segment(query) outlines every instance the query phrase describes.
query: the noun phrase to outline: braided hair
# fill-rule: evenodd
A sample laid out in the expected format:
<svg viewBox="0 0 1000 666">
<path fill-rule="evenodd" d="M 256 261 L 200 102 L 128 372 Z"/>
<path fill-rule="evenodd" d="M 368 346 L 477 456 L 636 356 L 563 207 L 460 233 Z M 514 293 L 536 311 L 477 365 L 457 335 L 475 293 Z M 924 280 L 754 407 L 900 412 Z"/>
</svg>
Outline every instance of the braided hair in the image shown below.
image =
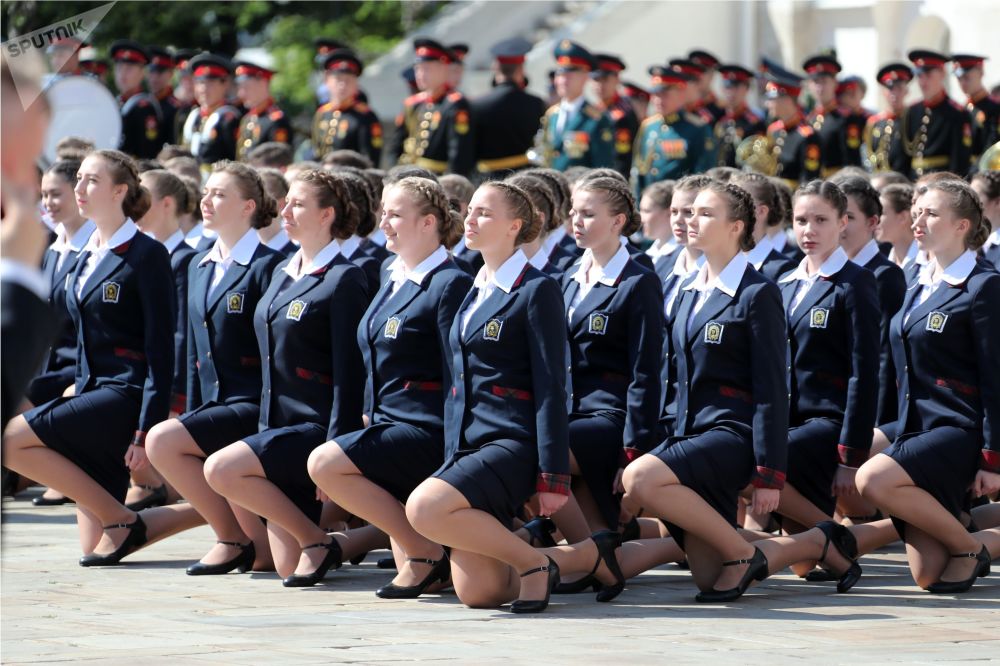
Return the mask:
<svg viewBox="0 0 1000 666">
<path fill-rule="evenodd" d="M 349 177 L 339 172 L 331 172 L 320 169 L 311 169 L 300 172 L 292 182 L 303 182 L 310 186 L 320 208 L 334 208 L 334 219 L 331 225 L 331 237 L 339 241 L 346 240 L 356 233 L 364 212 L 353 196 L 353 189 L 349 184 Z"/>
<path fill-rule="evenodd" d="M 837 184 L 844 193 L 846 197 L 853 198 L 864 216 L 868 218 L 882 216 L 882 205 L 877 191 L 867 179 L 854 176 L 847 176 L 838 180 Z"/>
<path fill-rule="evenodd" d="M 625 221 L 620 233 L 626 237 L 634 233 L 641 227 L 641 218 L 634 197 L 627 183 L 623 179 L 612 177 L 584 178 L 577 182 L 576 192 L 599 192 L 604 193 L 604 200 L 612 216 L 625 215 Z"/>
<path fill-rule="evenodd" d="M 100 150 L 87 155 L 99 157 L 106 163 L 114 185 L 127 185 L 127 192 L 122 204 L 122 211 L 129 218 L 137 220 L 143 217 L 151 206 L 151 193 L 140 184 L 137 164 L 133 158 L 123 152 L 115 150 Z"/>
<path fill-rule="evenodd" d="M 743 188 L 731 182 L 724 182 L 712 179 L 701 191 L 710 191 L 726 199 L 729 220 L 734 221 L 738 220 L 743 222 L 743 228 L 739 240 L 739 246 L 742 251 L 750 251 L 755 247 L 756 243 L 753 237 L 753 233 L 755 222 L 755 208 L 752 196 Z"/>
<path fill-rule="evenodd" d="M 779 226 L 782 222 L 782 204 L 777 189 L 769 178 L 763 174 L 752 172 L 743 172 L 733 178 L 730 182 L 742 188 L 751 194 L 753 200 L 769 209 L 765 220 L 754 221 L 763 223 L 767 227 Z"/>
<path fill-rule="evenodd" d="M 243 199 L 254 201 L 255 207 L 251 220 L 251 228 L 260 229 L 267 227 L 278 214 L 276 201 L 268 194 L 263 181 L 256 169 L 240 162 L 223 160 L 215 163 L 212 174 L 220 173 L 232 176 L 236 181 L 238 188 Z"/>
<path fill-rule="evenodd" d="M 151 191 L 159 200 L 168 197 L 174 199 L 177 215 L 191 214 L 196 202 L 191 199 L 187 185 L 175 174 L 164 169 L 154 169 L 144 173 L 143 176 L 150 181 Z"/>
<path fill-rule="evenodd" d="M 829 181 L 824 181 L 816 179 L 809 182 L 799 187 L 794 194 L 793 201 L 805 196 L 818 196 L 831 205 L 837 211 L 838 217 L 842 217 L 846 215 L 847 205 L 847 200 L 845 195 L 839 186 Z"/>
<path fill-rule="evenodd" d="M 965 237 L 965 244 L 968 250 L 978 250 L 987 240 L 991 232 L 990 221 L 983 215 L 983 207 L 979 197 L 973 189 L 966 182 L 959 180 L 950 180 L 944 179 L 918 187 L 916 195 L 920 196 L 934 190 L 943 192 L 949 196 L 948 204 L 954 215 L 960 219 L 969 219 L 970 227 Z"/>
<path fill-rule="evenodd" d="M 564 220 L 568 219 L 571 206 L 571 188 L 568 180 L 562 172 L 548 168 L 533 168 L 518 172 L 522 175 L 531 175 L 541 178 L 550 185 L 556 204 L 556 217 L 559 223 L 553 227 L 561 225 Z"/>
<path fill-rule="evenodd" d="M 442 186 L 437 182 L 420 177 L 407 177 L 396 182 L 388 187 L 402 189 L 412 200 L 417 207 L 419 215 L 433 215 L 437 221 L 437 228 L 441 244 L 450 249 L 459 241 L 463 234 L 464 228 L 462 217 L 452 206 L 448 196 Z"/>
<path fill-rule="evenodd" d="M 485 183 L 481 186 L 495 189 L 502 194 L 511 216 L 522 221 L 522 225 L 515 240 L 515 245 L 521 245 L 534 241 L 539 235 L 541 231 L 541 222 L 530 196 L 520 187 L 507 182 L 498 180 Z"/>
<path fill-rule="evenodd" d="M 376 214 L 377 206 L 369 180 L 364 171 L 349 167 L 339 167 L 332 172 L 343 177 L 354 199 L 358 202 L 361 213 L 361 217 L 355 234 L 362 237 L 367 237 L 375 228 L 377 224 Z"/>
<path fill-rule="evenodd" d="M 514 174 L 506 179 L 506 182 L 517 186 L 524 190 L 530 197 L 542 224 L 542 231 L 546 233 L 550 232 L 559 226 L 558 219 L 555 214 L 556 206 L 555 198 L 548 183 L 540 177 L 527 174 Z"/>
</svg>

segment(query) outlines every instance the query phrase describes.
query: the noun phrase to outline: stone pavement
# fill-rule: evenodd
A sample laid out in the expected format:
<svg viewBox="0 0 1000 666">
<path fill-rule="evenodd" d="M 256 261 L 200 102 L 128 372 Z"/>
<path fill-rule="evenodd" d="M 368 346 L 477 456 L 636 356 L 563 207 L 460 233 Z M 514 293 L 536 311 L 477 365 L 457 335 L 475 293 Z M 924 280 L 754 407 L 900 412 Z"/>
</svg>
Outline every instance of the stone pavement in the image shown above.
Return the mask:
<svg viewBox="0 0 1000 666">
<path fill-rule="evenodd" d="M 637 578 L 612 605 L 596 604 L 590 595 L 558 596 L 542 616 L 513 616 L 509 612 L 465 609 L 452 594 L 411 601 L 377 600 L 372 591 L 391 577 L 374 566 L 375 554 L 360 566 L 346 565 L 314 589 L 284 590 L 274 573 L 188 578 L 182 569 L 202 554 L 213 537 L 205 526 L 149 547 L 114 568 L 84 569 L 75 564 L 79 554 L 72 507 L 35 508 L 28 494 L 17 501 L 5 500 L 2 551 L 2 613 L 0 653 L 1 663 L 206 664 L 390 663 L 416 661 L 491 663 L 608 664 L 619 658 L 634 663 L 687 663 L 738 664 L 808 660 L 816 664 L 875 663 L 1000 662 L 1000 576 L 997 572 L 961 597 L 934 597 L 914 587 L 899 546 L 863 559 L 865 576 L 851 593 L 837 596 L 830 584 L 808 584 L 788 574 L 773 577 L 732 606 L 703 606 L 692 601 L 695 591 L 688 574 L 670 565 Z"/>
</svg>

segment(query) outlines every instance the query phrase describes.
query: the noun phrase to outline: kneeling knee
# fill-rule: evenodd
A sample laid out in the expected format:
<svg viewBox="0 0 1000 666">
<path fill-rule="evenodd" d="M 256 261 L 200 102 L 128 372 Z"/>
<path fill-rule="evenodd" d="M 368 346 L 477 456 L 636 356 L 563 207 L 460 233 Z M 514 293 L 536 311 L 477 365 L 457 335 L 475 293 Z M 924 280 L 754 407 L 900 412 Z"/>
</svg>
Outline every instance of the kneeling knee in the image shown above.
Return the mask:
<svg viewBox="0 0 1000 666">
<path fill-rule="evenodd" d="M 203 472 L 206 481 L 211 488 L 220 494 L 224 494 L 233 476 L 232 471 L 232 467 L 226 457 L 220 452 L 211 455 L 206 459 Z"/>
<path fill-rule="evenodd" d="M 623 487 L 628 495 L 638 501 L 642 501 L 644 491 L 646 490 L 650 482 L 650 475 L 651 469 L 647 460 L 643 458 L 640 458 L 625 468 L 622 480 Z"/>
<path fill-rule="evenodd" d="M 431 496 L 423 492 L 421 487 L 417 487 L 408 498 L 405 505 L 405 511 L 408 520 L 416 531 L 426 535 L 429 530 L 432 530 L 437 518 L 438 511 L 436 503 Z"/>
<path fill-rule="evenodd" d="M 324 444 L 313 450 L 309 456 L 307 463 L 307 469 L 310 477 L 317 482 L 324 478 L 328 478 L 333 475 L 339 474 L 338 466 L 339 455 L 340 449 L 336 442 L 332 441 Z"/>
<path fill-rule="evenodd" d="M 866 463 L 859 468 L 855 480 L 857 489 L 861 496 L 870 501 L 875 501 L 880 494 L 882 485 L 879 472 L 870 465 Z"/>
</svg>

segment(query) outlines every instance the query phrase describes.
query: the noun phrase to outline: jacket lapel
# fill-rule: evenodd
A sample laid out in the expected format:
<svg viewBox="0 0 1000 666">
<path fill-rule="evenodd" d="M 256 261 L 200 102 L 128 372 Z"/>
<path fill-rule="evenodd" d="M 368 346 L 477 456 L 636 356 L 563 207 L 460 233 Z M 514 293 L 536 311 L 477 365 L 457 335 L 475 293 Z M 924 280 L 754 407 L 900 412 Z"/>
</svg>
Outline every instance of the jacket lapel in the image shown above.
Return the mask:
<svg viewBox="0 0 1000 666">
<path fill-rule="evenodd" d="M 570 324 L 572 328 L 578 327 L 583 320 L 592 312 L 606 304 L 617 292 L 617 280 L 615 286 L 610 286 L 600 282 L 597 282 L 590 291 L 581 301 L 574 311 Z"/>
<path fill-rule="evenodd" d="M 249 268 L 249 263 L 246 267 L 234 261 L 224 275 L 220 283 L 215 288 L 208 297 L 206 311 L 210 311 L 214 309 L 216 305 L 225 296 L 227 292 L 243 278 Z M 209 276 L 214 272 L 214 263 L 210 263 L 205 266 L 210 267 Z"/>
<path fill-rule="evenodd" d="M 286 290 L 275 297 L 268 311 L 268 318 L 273 320 L 285 305 L 303 296 L 318 285 L 322 283 L 327 266 L 311 273 L 304 275 L 298 280 L 292 283 Z"/>
<path fill-rule="evenodd" d="M 679 330 L 680 348 L 687 349 L 689 340 L 687 322 L 689 318 L 693 302 L 693 298 L 690 292 L 682 290 L 677 295 L 673 307 L 673 311 L 675 314 L 673 325 L 674 330 Z"/>
<path fill-rule="evenodd" d="M 819 277 L 809 290 L 800 304 L 795 308 L 795 312 L 790 316 L 789 321 L 790 327 L 795 325 L 805 316 L 809 313 L 811 308 L 831 291 L 834 285 L 830 279 Z M 794 297 L 794 290 L 791 295 Z"/>
<path fill-rule="evenodd" d="M 907 332 L 934 310 L 942 308 L 948 303 L 963 293 L 965 284 L 954 286 L 942 281 L 939 285 L 924 303 L 914 306 L 902 328 Z M 922 286 L 918 284 L 914 290 L 914 299 L 921 290 Z M 908 305 L 913 300 L 908 298 Z"/>
<path fill-rule="evenodd" d="M 371 313 L 371 317 L 367 319 L 369 338 L 374 339 L 378 337 L 378 332 L 382 331 L 389 317 L 404 310 L 415 298 L 423 292 L 423 287 L 407 279 L 400 287 L 398 291 L 383 302 L 379 301 L 380 305 Z M 387 281 L 383 288 L 392 290 L 392 281 Z"/>
<path fill-rule="evenodd" d="M 82 303 L 93 293 L 102 286 L 102 284 L 124 264 L 124 260 L 122 256 L 127 249 L 127 243 L 124 250 L 117 248 L 107 253 L 97 266 L 94 271 L 87 279 L 83 287 L 79 301 Z M 83 264 L 82 260 L 79 265 Z"/>
<path fill-rule="evenodd" d="M 516 298 L 517 292 L 516 286 L 509 294 L 497 287 L 472 316 L 463 336 L 463 342 L 467 342 L 489 319 L 498 313 Z"/>
<path fill-rule="evenodd" d="M 196 266 L 194 279 L 189 286 L 189 296 L 188 300 L 189 304 L 193 304 L 196 313 L 200 319 L 204 320 L 207 312 L 206 305 L 206 296 L 214 268 L 214 263 L 209 263 Z"/>
<path fill-rule="evenodd" d="M 716 288 L 712 292 L 702 307 L 694 317 L 691 328 L 692 340 L 697 338 L 697 332 L 709 321 L 717 315 L 728 306 L 732 299 L 728 294 Z M 686 319 L 678 319 L 677 322 L 686 328 Z M 693 302 L 693 296 L 687 300 Z"/>
</svg>

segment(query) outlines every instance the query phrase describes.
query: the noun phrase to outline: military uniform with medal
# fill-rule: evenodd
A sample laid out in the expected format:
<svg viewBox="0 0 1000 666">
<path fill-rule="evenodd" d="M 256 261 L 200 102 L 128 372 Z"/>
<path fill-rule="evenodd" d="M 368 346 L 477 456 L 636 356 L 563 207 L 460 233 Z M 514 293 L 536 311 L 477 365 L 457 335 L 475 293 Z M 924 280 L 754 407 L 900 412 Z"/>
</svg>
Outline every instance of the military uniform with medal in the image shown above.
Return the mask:
<svg viewBox="0 0 1000 666">
<path fill-rule="evenodd" d="M 353 150 L 367 156 L 377 167 L 380 163 L 384 140 L 382 127 L 377 116 L 356 93 L 343 100 L 331 101 L 320 106 L 315 113 L 312 129 L 312 146 L 314 159 L 320 160 L 327 154 L 336 150 Z M 349 49 L 335 49 L 324 54 L 322 61 L 324 72 L 328 80 L 334 80 L 340 77 L 354 77 L 355 81 L 363 70 L 363 62 Z"/>
<path fill-rule="evenodd" d="M 141 89 L 141 78 L 135 88 L 122 90 L 118 97 L 118 101 L 121 107 L 122 125 L 122 132 L 119 149 L 139 159 L 150 159 L 156 157 L 164 143 L 160 130 L 163 117 L 163 113 L 159 103 L 153 95 Z M 111 45 L 110 56 L 116 67 L 144 67 L 150 63 L 150 56 L 144 47 L 135 42 L 120 39 Z"/>
<path fill-rule="evenodd" d="M 206 105 L 193 108 L 188 116 L 183 128 L 183 143 L 204 166 L 225 159 L 234 160 L 236 156 L 236 143 L 241 112 L 236 106 L 226 103 L 225 90 L 233 75 L 234 67 L 228 59 L 213 54 L 203 53 L 191 59 L 189 66 L 196 81 L 201 79 L 216 93 L 216 97 L 206 101 Z"/>
<path fill-rule="evenodd" d="M 292 130 L 289 118 L 269 95 L 264 101 L 253 108 L 248 109 L 240 121 L 237 139 L 237 159 L 245 160 L 247 155 L 254 147 L 267 142 L 291 143 Z M 275 72 L 257 64 L 244 61 L 234 62 L 237 85 L 247 79 L 255 79 L 268 83 Z"/>
</svg>

